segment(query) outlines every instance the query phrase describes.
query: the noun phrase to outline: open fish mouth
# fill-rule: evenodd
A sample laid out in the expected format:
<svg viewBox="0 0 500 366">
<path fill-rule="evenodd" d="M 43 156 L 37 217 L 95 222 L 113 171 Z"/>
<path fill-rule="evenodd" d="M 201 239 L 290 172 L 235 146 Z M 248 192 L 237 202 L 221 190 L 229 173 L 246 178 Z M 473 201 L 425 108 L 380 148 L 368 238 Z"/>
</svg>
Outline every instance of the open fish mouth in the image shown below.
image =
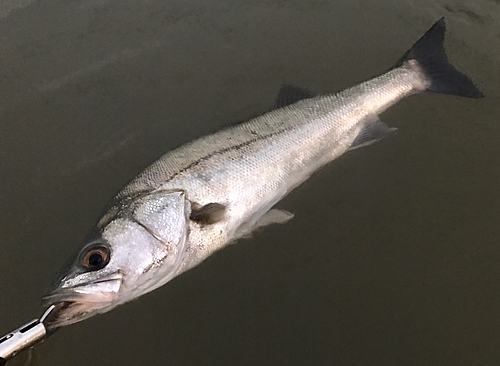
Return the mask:
<svg viewBox="0 0 500 366">
<path fill-rule="evenodd" d="M 105 277 L 81 284 L 69 287 L 61 287 L 44 296 L 43 301 L 44 306 L 56 305 L 54 309 L 44 323 L 47 329 L 51 330 L 81 321 L 98 313 L 102 313 L 117 305 L 118 292 L 121 286 L 123 277 L 120 273 L 115 273 Z"/>
</svg>

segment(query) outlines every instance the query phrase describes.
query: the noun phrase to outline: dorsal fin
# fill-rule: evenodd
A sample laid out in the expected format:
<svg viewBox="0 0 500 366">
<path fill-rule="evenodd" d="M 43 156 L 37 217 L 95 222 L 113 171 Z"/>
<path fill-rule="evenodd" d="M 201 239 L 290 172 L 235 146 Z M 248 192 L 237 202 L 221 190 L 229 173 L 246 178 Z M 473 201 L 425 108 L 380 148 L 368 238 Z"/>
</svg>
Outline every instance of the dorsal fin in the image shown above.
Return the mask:
<svg viewBox="0 0 500 366">
<path fill-rule="evenodd" d="M 284 84 L 280 89 L 274 105 L 273 109 L 277 109 L 282 108 L 295 103 L 301 100 L 310 98 L 316 95 L 307 90 L 294 85 Z"/>
</svg>

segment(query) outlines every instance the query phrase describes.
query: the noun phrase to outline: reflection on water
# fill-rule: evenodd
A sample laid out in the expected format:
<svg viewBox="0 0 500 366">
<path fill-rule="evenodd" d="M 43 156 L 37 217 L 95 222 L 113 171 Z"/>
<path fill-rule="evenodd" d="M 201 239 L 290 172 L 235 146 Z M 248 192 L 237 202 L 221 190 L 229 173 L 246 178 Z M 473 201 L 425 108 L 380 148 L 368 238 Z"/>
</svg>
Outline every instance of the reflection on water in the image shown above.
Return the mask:
<svg viewBox="0 0 500 366">
<path fill-rule="evenodd" d="M 279 204 L 296 214 L 292 224 L 270 227 L 224 250 L 161 289 L 108 313 L 62 330 L 34 351 L 33 365 L 65 364 L 86 365 L 90 361 L 105 364 L 239 365 L 311 364 L 370 365 L 491 365 L 500 363 L 498 241 L 500 126 L 498 109 L 500 5 L 497 1 L 312 1 L 129 1 L 103 0 L 73 1 L 57 0 L 50 2 L 7 2 L 1 6 L 0 31 L 0 118 L 0 234 L 2 249 L 0 260 L 0 333 L 15 328 L 41 312 L 39 301 L 52 273 L 85 235 L 109 197 L 138 172 L 163 153 L 187 141 L 270 108 L 281 83 L 294 83 L 322 93 L 336 91 L 384 71 L 436 20 L 445 15 L 450 30 L 445 44 L 453 64 L 474 78 L 488 97 L 473 103 L 449 96 L 422 95 L 403 101 L 381 117 L 399 131 L 375 146 L 350 153 L 323 170 Z"/>
</svg>

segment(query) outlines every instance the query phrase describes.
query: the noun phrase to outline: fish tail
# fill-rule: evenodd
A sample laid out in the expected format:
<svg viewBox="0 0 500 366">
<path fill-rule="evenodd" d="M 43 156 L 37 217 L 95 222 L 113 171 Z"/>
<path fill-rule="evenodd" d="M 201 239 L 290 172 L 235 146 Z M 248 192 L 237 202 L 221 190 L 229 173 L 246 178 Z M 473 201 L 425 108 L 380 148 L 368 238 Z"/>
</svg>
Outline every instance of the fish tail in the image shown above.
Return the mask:
<svg viewBox="0 0 500 366">
<path fill-rule="evenodd" d="M 446 26 L 444 18 L 441 18 L 411 47 L 397 63 L 394 67 L 399 67 L 413 60 L 417 62 L 424 74 L 427 84 L 425 91 L 454 95 L 472 98 L 480 98 L 485 96 L 473 83 L 467 76 L 459 71 L 449 62 L 443 45 Z"/>
</svg>

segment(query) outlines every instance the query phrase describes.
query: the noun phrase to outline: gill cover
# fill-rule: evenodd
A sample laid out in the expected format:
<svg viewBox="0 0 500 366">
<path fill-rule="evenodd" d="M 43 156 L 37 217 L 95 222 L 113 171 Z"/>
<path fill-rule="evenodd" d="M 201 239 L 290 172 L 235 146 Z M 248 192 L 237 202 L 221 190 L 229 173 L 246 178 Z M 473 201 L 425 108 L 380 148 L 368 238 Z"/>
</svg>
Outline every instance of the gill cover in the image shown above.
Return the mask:
<svg viewBox="0 0 500 366">
<path fill-rule="evenodd" d="M 137 233 L 137 225 L 141 228 L 154 239 L 152 243 L 156 243 L 153 254 L 151 246 L 148 251 L 148 255 L 152 255 L 150 261 L 145 261 L 146 266 L 142 266 L 141 272 L 134 275 L 144 275 L 144 279 L 137 278 L 138 283 L 143 283 L 143 293 L 151 291 L 169 281 L 176 273 L 182 262 L 186 250 L 189 222 L 189 216 L 191 211 L 190 202 L 186 199 L 185 190 L 160 190 L 134 199 L 125 206 L 116 219 L 109 223 L 103 230 L 103 239 L 107 240 L 116 251 L 121 251 L 117 248 L 122 244 L 132 250 L 131 256 L 141 256 L 141 247 L 140 242 L 130 243 L 129 241 L 135 237 L 139 240 L 146 233 Z M 146 283 L 148 277 L 154 277 L 154 281 L 150 280 Z M 129 225 L 130 220 L 136 225 Z M 120 256 L 127 255 L 123 251 Z"/>
</svg>

